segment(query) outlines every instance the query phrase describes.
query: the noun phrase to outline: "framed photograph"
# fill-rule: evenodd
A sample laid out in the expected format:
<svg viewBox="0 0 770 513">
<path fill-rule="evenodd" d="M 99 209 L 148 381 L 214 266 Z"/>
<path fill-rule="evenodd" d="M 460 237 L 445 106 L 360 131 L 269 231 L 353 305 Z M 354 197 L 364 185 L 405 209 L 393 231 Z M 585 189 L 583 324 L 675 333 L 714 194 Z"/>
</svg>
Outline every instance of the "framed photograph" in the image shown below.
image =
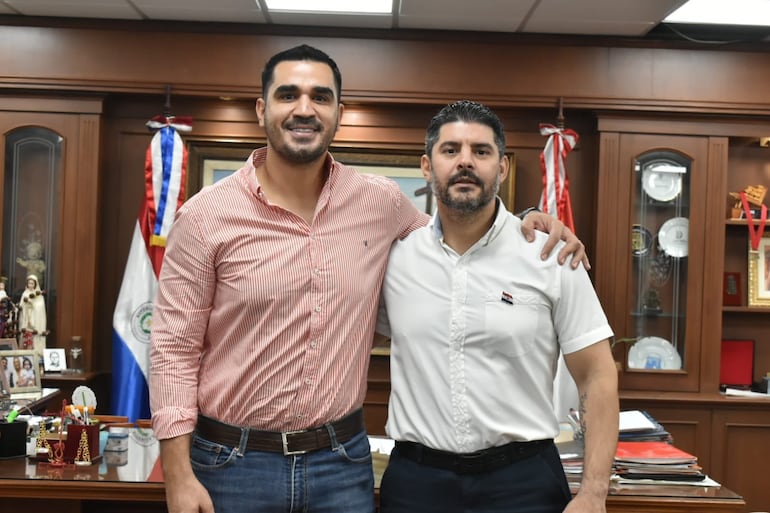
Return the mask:
<svg viewBox="0 0 770 513">
<path fill-rule="evenodd" d="M 203 159 L 202 180 L 201 187 L 211 185 L 224 178 L 228 177 L 244 165 L 244 159 L 239 160 L 227 159 Z"/>
<path fill-rule="evenodd" d="M 46 348 L 44 351 L 44 368 L 45 372 L 60 372 L 67 369 L 66 360 L 65 349 L 61 348 Z"/>
<path fill-rule="evenodd" d="M 0 338 L 0 351 L 6 351 L 18 349 L 17 343 L 16 339 L 12 338 Z"/>
<path fill-rule="evenodd" d="M 411 199 L 418 209 L 429 214 L 434 214 L 436 202 L 429 185 L 422 174 L 420 167 L 421 152 L 405 152 L 401 153 L 368 151 L 359 151 L 355 152 L 344 148 L 332 148 L 331 152 L 338 161 L 351 166 L 361 173 L 382 175 L 391 178 L 398 183 L 405 195 Z M 506 207 L 512 211 L 515 191 L 515 176 L 516 160 L 514 154 L 509 154 L 510 167 L 509 176 L 501 183 L 499 194 Z"/>
<path fill-rule="evenodd" d="M 8 389 L 11 395 L 30 392 L 41 392 L 41 385 L 37 353 L 32 350 L 12 350 L 10 351 L 0 351 L 0 369 L 6 376 L 9 385 Z"/>
<path fill-rule="evenodd" d="M 748 264 L 749 262 L 748 285 L 749 292 L 748 301 L 749 306 L 764 307 L 770 307 L 770 234 L 765 234 L 759 241 L 758 251 L 752 251 L 749 245 Z"/>
<path fill-rule="evenodd" d="M 0 398 L 6 398 L 10 396 L 10 386 L 8 380 L 8 374 L 6 366 L 9 364 L 6 358 L 3 362 L 3 367 L 0 371 Z"/>
<path fill-rule="evenodd" d="M 394 180 L 405 194 L 415 205 L 420 211 L 432 214 L 435 207 L 433 195 L 420 169 L 420 152 L 406 152 L 400 153 L 369 150 L 353 151 L 349 149 L 332 147 L 330 151 L 337 161 L 354 168 L 360 173 L 386 176 Z"/>
</svg>

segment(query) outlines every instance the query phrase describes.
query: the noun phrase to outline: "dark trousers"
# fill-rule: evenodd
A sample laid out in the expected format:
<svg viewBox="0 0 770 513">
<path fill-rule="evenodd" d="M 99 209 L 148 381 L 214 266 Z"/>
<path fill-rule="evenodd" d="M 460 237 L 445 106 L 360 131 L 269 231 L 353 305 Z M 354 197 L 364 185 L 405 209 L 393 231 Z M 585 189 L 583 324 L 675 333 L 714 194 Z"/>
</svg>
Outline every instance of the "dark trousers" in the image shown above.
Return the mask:
<svg viewBox="0 0 770 513">
<path fill-rule="evenodd" d="M 381 483 L 380 494 L 381 513 L 562 513 L 570 499 L 571 495 L 555 445 L 551 444 L 538 454 L 489 472 L 462 474 L 421 464 L 399 455 L 398 449 L 394 449 Z"/>
</svg>

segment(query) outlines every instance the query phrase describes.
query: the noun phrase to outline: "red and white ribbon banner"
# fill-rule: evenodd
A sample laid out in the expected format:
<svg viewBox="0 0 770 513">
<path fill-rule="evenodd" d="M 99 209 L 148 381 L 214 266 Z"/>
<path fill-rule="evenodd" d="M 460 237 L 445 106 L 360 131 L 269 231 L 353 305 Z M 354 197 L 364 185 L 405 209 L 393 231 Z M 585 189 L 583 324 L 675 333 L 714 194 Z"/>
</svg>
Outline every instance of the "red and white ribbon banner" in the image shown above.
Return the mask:
<svg viewBox="0 0 770 513">
<path fill-rule="evenodd" d="M 540 156 L 540 161 L 543 178 L 543 191 L 539 206 L 541 211 L 555 216 L 574 232 L 574 222 L 569 191 L 569 179 L 567 175 L 565 160 L 567 155 L 575 146 L 579 138 L 577 133 L 570 129 L 561 128 L 548 124 L 540 124 L 540 134 L 548 137 L 543 151 Z"/>
</svg>

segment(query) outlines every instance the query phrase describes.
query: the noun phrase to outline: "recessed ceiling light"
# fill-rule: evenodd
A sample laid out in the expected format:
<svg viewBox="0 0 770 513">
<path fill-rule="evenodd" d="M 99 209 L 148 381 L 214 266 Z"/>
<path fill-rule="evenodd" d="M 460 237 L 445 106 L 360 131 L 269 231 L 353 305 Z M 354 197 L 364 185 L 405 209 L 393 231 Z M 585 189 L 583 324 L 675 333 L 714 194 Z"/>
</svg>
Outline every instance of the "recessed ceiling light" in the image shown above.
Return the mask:
<svg viewBox="0 0 770 513">
<path fill-rule="evenodd" d="M 323 1 L 315 0 L 265 0 L 269 10 L 282 11 L 317 12 L 350 13 L 348 14 L 370 14 L 391 13 L 393 4 L 392 0 L 327 0 Z"/>
<path fill-rule="evenodd" d="M 714 0 L 690 0 L 662 21 L 672 23 L 734 25 L 770 26 L 770 0 L 744 0 L 736 1 Z"/>
</svg>

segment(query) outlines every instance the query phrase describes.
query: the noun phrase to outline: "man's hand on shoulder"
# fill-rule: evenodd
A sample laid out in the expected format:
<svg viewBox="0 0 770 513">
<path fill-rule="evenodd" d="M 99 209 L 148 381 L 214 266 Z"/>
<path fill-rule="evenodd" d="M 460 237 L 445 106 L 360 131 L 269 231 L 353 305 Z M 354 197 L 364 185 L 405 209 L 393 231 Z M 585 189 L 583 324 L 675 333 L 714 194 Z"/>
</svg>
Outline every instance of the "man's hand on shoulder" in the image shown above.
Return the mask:
<svg viewBox="0 0 770 513">
<path fill-rule="evenodd" d="M 559 220 L 553 216 L 534 210 L 525 211 L 521 227 L 522 232 L 527 240 L 531 242 L 535 240 L 534 229 L 548 234 L 548 238 L 542 249 L 541 258 L 546 259 L 559 241 L 563 240 L 565 244 L 557 256 L 557 260 L 560 265 L 564 264 L 569 256 L 573 256 L 570 265 L 574 269 L 582 263 L 585 269 L 589 270 L 591 266 L 585 251 L 585 246 L 575 234 Z"/>
</svg>

